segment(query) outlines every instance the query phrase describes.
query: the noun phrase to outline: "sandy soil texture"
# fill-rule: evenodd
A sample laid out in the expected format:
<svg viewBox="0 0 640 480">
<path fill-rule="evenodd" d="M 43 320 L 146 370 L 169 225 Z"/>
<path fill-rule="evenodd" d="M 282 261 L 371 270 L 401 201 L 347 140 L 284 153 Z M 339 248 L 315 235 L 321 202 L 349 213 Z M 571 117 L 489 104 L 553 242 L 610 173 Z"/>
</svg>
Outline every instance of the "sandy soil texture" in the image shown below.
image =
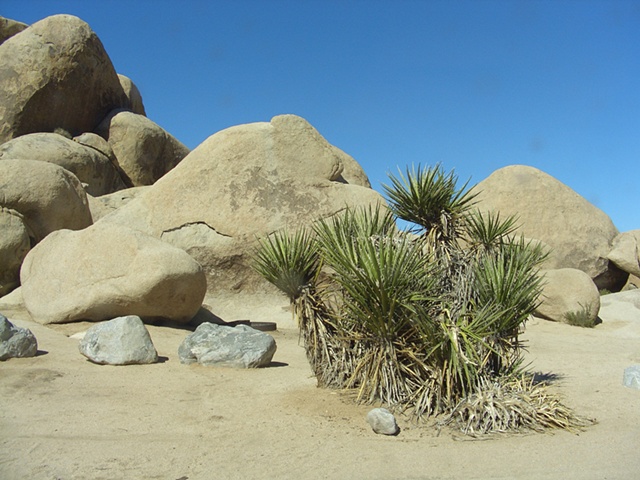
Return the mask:
<svg viewBox="0 0 640 480">
<path fill-rule="evenodd" d="M 491 437 L 484 440 L 471 440 L 444 429 L 439 436 L 433 426 L 416 426 L 407 418 L 398 417 L 402 431 L 396 438 L 374 435 L 365 419 L 370 406 L 356 406 L 340 393 L 316 388 L 295 329 L 282 329 L 273 333 L 279 347 L 271 367 L 257 370 L 240 370 L 180 364 L 176 349 L 189 331 L 177 328 L 149 326 L 150 333 L 163 362 L 152 365 L 118 367 L 93 365 L 78 353 L 77 340 L 67 336 L 89 327 L 83 323 L 46 327 L 31 322 L 23 311 L 2 312 L 19 326 L 30 328 L 38 338 L 40 355 L 27 359 L 13 359 L 0 363 L 0 479 L 167 479 L 171 480 L 271 478 L 390 479 L 625 479 L 640 478 L 640 392 L 622 386 L 623 369 L 640 361 L 640 322 L 616 321 L 603 323 L 594 329 L 584 329 L 537 320 L 530 322 L 524 337 L 528 342 L 531 370 L 555 377 L 554 386 L 578 414 L 598 419 L 598 423 L 578 434 L 566 432 Z"/>
</svg>

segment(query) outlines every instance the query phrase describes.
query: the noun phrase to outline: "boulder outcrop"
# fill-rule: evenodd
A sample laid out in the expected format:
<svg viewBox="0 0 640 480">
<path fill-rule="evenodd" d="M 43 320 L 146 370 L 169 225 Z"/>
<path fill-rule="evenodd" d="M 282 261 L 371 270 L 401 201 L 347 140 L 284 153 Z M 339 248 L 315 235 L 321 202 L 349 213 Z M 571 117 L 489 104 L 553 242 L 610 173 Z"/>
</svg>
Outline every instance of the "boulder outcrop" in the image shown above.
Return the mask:
<svg viewBox="0 0 640 480">
<path fill-rule="evenodd" d="M 478 208 L 483 211 L 498 211 L 503 216 L 516 215 L 520 226 L 518 232 L 528 238 L 539 240 L 552 247 L 551 255 L 545 264 L 546 269 L 573 268 L 581 270 L 589 275 L 594 281 L 599 289 L 620 290 L 626 281 L 627 275 L 610 262 L 607 258 L 613 240 L 619 232 L 606 214 L 568 187 L 549 175 L 535 168 L 521 165 L 514 165 L 497 170 L 475 187 L 473 191 L 478 192 Z"/>
<path fill-rule="evenodd" d="M 150 322 L 158 318 L 187 323 L 198 311 L 206 291 L 206 280 L 200 265 L 182 250 L 137 231 L 113 224 L 97 224 L 80 231 L 61 230 L 51 234 L 30 251 L 25 258 L 21 271 L 22 294 L 26 308 L 38 323 L 63 323 L 78 320 L 99 321 L 127 315 L 137 315 Z"/>
<path fill-rule="evenodd" d="M 305 120 L 292 114 L 275 117 L 270 123 L 258 123 L 236 126 L 216 133 L 195 149 L 173 169 L 146 191 L 113 213 L 101 219 L 98 223 L 121 224 L 143 231 L 185 250 L 203 266 L 207 272 L 209 293 L 223 295 L 239 292 L 252 293 L 276 292 L 249 266 L 257 237 L 267 235 L 283 227 L 295 228 L 335 214 L 348 206 L 355 207 L 385 202 L 377 192 L 365 187 L 344 183 L 342 162 L 335 149 Z"/>
<path fill-rule="evenodd" d="M 144 116 L 126 110 L 114 110 L 97 127 L 96 132 L 108 141 L 114 152 L 120 167 L 124 172 L 133 186 L 151 185 L 173 168 L 189 153 L 189 149 L 155 123 Z"/>
<path fill-rule="evenodd" d="M 25 134 L 39 132 L 52 132 L 59 128 L 73 135 L 92 131 L 109 112 L 117 108 L 129 108 L 130 104 L 113 66 L 98 37 L 85 22 L 76 17 L 68 15 L 55 15 L 42 20 L 12 36 L 0 45 L 0 119 L 0 144 Z"/>
<path fill-rule="evenodd" d="M 2 160 L 0 164 L 0 207 L 11 209 L 20 213 L 34 244 L 40 241 L 51 232 L 62 229 L 80 230 L 92 224 L 92 220 L 85 191 L 76 176 L 64 168 L 52 163 L 33 160 Z"/>
<path fill-rule="evenodd" d="M 17 160 L 36 160 L 48 162 L 61 166 L 74 174 L 84 184 L 87 192 L 94 196 L 100 196 L 126 188 L 115 166 L 109 158 L 99 150 L 82 144 L 55 133 L 33 133 L 18 137 L 0 145 L 0 160 L 12 159 Z M 92 136 L 86 133 L 82 138 L 91 141 Z"/>
</svg>

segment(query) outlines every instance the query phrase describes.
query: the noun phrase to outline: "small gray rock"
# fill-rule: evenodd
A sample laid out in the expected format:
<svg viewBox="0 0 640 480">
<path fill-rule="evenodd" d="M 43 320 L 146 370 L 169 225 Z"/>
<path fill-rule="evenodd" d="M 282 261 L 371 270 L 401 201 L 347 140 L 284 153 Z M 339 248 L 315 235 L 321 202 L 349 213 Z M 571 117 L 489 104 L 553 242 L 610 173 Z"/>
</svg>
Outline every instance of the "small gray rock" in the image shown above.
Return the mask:
<svg viewBox="0 0 640 480">
<path fill-rule="evenodd" d="M 187 336 L 180 346 L 178 352 L 181 363 L 190 364 L 196 362 L 205 365 L 226 366 L 240 368 L 257 368 L 266 366 L 270 363 L 277 348 L 275 340 L 269 335 L 244 325 L 233 327 L 218 325 L 206 322 L 201 324 L 192 334 Z"/>
<path fill-rule="evenodd" d="M 157 362 L 158 358 L 157 352 L 152 342 L 148 331 L 139 316 L 130 315 L 103 322 L 88 329 L 84 337 L 79 344 L 80 353 L 95 363 L 114 365 L 141 364 L 148 364 Z"/>
<path fill-rule="evenodd" d="M 375 433 L 387 435 L 397 435 L 399 432 L 399 428 L 396 422 L 394 415 L 386 409 L 382 408 L 374 408 L 367 415 L 367 421 Z"/>
<path fill-rule="evenodd" d="M 629 367 L 624 370 L 623 381 L 624 386 L 638 390 L 640 390 L 640 365 L 634 365 Z"/>
<path fill-rule="evenodd" d="M 7 318 L 0 314 L 0 360 L 4 361 L 10 358 L 32 357 L 36 355 L 37 349 L 37 340 L 30 330 L 18 327 L 12 324 Z"/>
</svg>

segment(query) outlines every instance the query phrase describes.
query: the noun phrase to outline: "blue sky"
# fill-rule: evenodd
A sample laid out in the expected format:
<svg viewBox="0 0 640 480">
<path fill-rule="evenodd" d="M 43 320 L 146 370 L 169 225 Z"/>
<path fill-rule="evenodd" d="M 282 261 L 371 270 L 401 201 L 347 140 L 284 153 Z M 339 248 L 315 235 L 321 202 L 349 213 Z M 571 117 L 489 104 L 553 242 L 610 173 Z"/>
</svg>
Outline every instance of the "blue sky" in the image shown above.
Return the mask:
<svg viewBox="0 0 640 480">
<path fill-rule="evenodd" d="M 269 120 L 277 114 L 292 113 L 306 118 L 327 140 L 353 156 L 363 166 L 377 191 L 387 180 L 387 173 L 412 164 L 441 164 L 447 170 L 454 169 L 461 181 L 479 182 L 503 165 L 522 164 L 537 167 L 569 186 L 610 215 L 620 232 L 640 228 L 640 1 L 517 1 L 299 0 L 171 1 L 67 1 L 1 0 L 0 15 L 30 24 L 55 12 L 73 14 L 85 20 L 100 37 L 118 72 L 129 76 L 141 90 L 148 116 L 192 149 L 218 130 L 238 124 Z"/>
</svg>

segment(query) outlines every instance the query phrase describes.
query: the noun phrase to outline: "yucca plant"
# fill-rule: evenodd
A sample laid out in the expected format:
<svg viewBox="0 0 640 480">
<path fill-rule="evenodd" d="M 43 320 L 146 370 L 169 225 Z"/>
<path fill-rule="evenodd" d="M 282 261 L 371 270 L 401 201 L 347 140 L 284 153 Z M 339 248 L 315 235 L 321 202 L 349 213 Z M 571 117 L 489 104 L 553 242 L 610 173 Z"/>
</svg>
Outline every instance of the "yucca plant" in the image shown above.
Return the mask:
<svg viewBox="0 0 640 480">
<path fill-rule="evenodd" d="M 471 249 L 484 251 L 485 252 L 498 249 L 504 245 L 514 233 L 517 228 L 517 219 L 516 215 L 510 216 L 503 220 L 498 212 L 489 211 L 484 213 L 477 209 L 468 213 L 466 220 L 465 231 L 467 240 Z"/>
<path fill-rule="evenodd" d="M 446 174 L 439 164 L 434 167 L 422 168 L 420 165 L 406 169 L 406 175 L 399 171 L 399 177 L 389 174 L 391 185 L 383 185 L 383 189 L 388 196 L 391 210 L 399 218 L 417 225 L 418 230 L 432 236 L 433 240 L 449 245 L 459 237 L 464 221 L 465 213 L 471 208 L 476 195 L 466 188 L 468 181 L 459 189 L 457 185 L 457 176 L 452 172 Z"/>
<path fill-rule="evenodd" d="M 300 229 L 292 234 L 286 230 L 277 231 L 266 237 L 258 240 L 258 246 L 255 252 L 253 264 L 255 270 L 284 293 L 290 300 L 294 321 L 298 324 L 301 337 L 305 346 L 308 358 L 314 372 L 318 374 L 330 358 L 327 330 L 329 326 L 320 318 L 325 316 L 323 305 L 317 301 L 315 290 L 321 267 L 321 261 L 315 239 L 307 230 Z"/>
<path fill-rule="evenodd" d="M 537 305 L 542 285 L 536 271 L 545 254 L 540 246 L 514 237 L 515 218 L 500 219 L 498 214 L 471 212 L 474 195 L 456 185 L 457 178 L 436 168 L 412 168 L 399 178 L 391 177 L 392 187 L 385 187 L 390 199 L 391 208 L 348 209 L 331 218 L 318 221 L 311 232 L 277 233 L 261 241 L 256 261 L 258 271 L 289 295 L 299 320 L 307 354 L 319 385 L 354 390 L 359 402 L 383 403 L 392 408 L 409 411 L 418 418 L 448 412 L 479 393 L 480 386 L 505 383 L 522 374 L 521 344 L 518 339 L 519 330 Z M 394 224 L 397 217 L 418 224 L 421 236 L 399 231 Z M 326 278 L 321 286 L 317 280 L 322 269 Z"/>
<path fill-rule="evenodd" d="M 372 401 L 379 399 L 389 404 L 403 403 L 412 395 L 412 391 L 404 381 L 415 358 L 407 359 L 404 354 L 405 347 L 415 338 L 416 305 L 427 301 L 434 290 L 436 274 L 431 267 L 430 258 L 424 255 L 421 246 L 406 236 L 395 233 L 389 226 L 388 216 L 377 211 L 351 212 L 317 224 L 316 231 L 323 259 L 333 272 L 333 279 L 339 287 L 343 300 L 338 311 L 334 312 L 333 317 L 340 336 L 350 343 L 351 347 L 362 352 L 353 363 L 353 370 L 344 387 L 358 387 L 358 400 Z"/>
</svg>

